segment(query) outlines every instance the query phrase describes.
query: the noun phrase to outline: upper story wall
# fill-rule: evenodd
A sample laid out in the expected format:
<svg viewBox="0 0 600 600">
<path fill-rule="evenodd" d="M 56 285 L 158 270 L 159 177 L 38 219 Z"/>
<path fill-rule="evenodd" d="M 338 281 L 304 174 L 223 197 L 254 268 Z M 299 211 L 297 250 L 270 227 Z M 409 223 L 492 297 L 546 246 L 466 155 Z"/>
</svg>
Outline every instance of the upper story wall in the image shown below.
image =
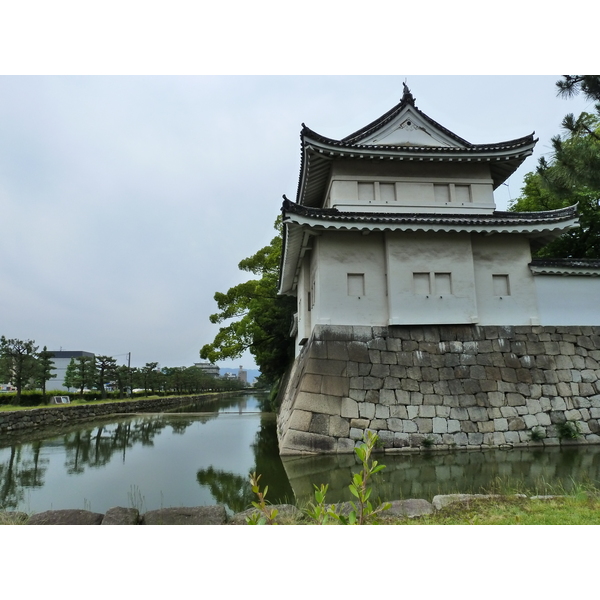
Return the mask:
<svg viewBox="0 0 600 600">
<path fill-rule="evenodd" d="M 367 162 L 359 161 L 340 160 L 333 163 L 325 201 L 325 208 L 336 208 L 342 211 L 384 212 L 459 213 L 491 213 L 495 208 L 493 193 L 493 183 L 488 165 L 473 163 L 427 163 L 419 161 L 413 163 L 389 164 L 372 161 Z"/>
</svg>

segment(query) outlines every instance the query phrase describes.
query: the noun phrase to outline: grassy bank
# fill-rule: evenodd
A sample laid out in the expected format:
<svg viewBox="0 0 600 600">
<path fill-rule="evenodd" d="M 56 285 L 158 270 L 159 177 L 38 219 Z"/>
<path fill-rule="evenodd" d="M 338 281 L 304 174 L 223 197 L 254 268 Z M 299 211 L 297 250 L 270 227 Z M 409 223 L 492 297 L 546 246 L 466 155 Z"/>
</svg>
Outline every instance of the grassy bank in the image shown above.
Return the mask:
<svg viewBox="0 0 600 600">
<path fill-rule="evenodd" d="M 396 524 L 419 525 L 595 525 L 600 524 L 600 496 L 597 492 L 584 492 L 569 496 L 560 496 L 541 498 L 532 498 L 508 497 L 485 499 L 476 499 L 466 503 L 459 503 L 447 507 L 434 514 L 412 519 L 394 520 Z"/>
<path fill-rule="evenodd" d="M 174 393 L 169 395 L 162 395 L 136 396 L 132 398 L 125 398 L 109 397 L 105 399 L 97 399 L 89 400 L 72 397 L 71 404 L 61 404 L 57 405 L 43 404 L 32 406 L 27 406 L 4 404 L 0 405 L 0 412 L 8 412 L 41 409 L 60 409 L 71 406 L 85 405 L 86 406 L 103 404 L 120 403 L 130 401 L 141 401 L 158 399 L 179 398 L 184 398 L 188 394 L 178 394 Z M 219 391 L 211 391 L 195 393 L 189 395 L 194 397 L 199 396 L 219 394 L 227 394 L 232 393 L 231 390 L 223 390 Z M 234 390 L 237 394 L 239 390 Z"/>
</svg>

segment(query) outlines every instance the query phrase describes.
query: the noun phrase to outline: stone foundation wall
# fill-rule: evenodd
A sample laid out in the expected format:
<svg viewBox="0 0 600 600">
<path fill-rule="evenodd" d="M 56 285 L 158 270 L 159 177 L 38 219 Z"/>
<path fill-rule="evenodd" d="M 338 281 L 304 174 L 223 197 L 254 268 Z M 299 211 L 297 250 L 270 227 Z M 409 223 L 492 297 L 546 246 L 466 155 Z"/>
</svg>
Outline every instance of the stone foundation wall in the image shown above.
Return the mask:
<svg viewBox="0 0 600 600">
<path fill-rule="evenodd" d="M 82 405 L 65 405 L 48 408 L 39 408 L 33 407 L 29 410 L 0 412 L 0 441 L 9 441 L 10 437 L 26 431 L 38 430 L 80 422 L 117 414 L 123 414 L 156 411 L 160 411 L 198 401 L 216 397 L 220 394 L 206 394 L 201 396 L 194 396 L 161 398 L 146 400 L 132 400 L 99 404 L 93 403 Z"/>
<path fill-rule="evenodd" d="M 564 424 L 570 422 L 579 443 L 600 443 L 600 327 L 496 326 L 444 326 L 392 326 L 388 327 L 318 326 L 291 369 L 282 396 L 278 425 L 279 450 L 283 455 L 305 453 L 349 453 L 362 438 L 367 429 L 376 431 L 385 449 L 398 451 L 430 446 L 440 449 L 515 446 L 529 445 L 533 434 L 549 447 L 574 441 L 564 436 Z"/>
</svg>

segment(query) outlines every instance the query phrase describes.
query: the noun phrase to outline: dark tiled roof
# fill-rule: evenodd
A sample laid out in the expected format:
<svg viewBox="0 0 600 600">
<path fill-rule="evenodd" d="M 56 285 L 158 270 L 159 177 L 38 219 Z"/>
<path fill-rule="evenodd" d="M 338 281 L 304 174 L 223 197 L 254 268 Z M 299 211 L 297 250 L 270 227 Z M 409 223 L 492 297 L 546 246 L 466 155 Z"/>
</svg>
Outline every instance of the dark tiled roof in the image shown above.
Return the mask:
<svg viewBox="0 0 600 600">
<path fill-rule="evenodd" d="M 530 266 L 539 267 L 554 267 L 567 268 L 596 269 L 600 269 L 600 259 L 563 258 L 554 258 L 552 259 L 534 259 L 530 264 Z"/>
<path fill-rule="evenodd" d="M 466 146 L 414 146 L 398 145 L 398 146 L 383 144 L 379 145 L 362 145 L 349 142 L 334 140 L 321 135 L 304 126 L 302 130 L 301 135 L 312 140 L 338 148 L 347 150 L 368 152 L 385 151 L 398 151 L 421 154 L 425 153 L 446 153 L 446 154 L 471 152 L 472 153 L 517 149 L 528 145 L 534 142 L 534 133 L 512 140 L 490 144 L 472 144 L 465 142 Z"/>
<path fill-rule="evenodd" d="M 366 137 L 373 131 L 380 128 L 392 120 L 408 105 L 412 106 L 417 113 L 428 122 L 452 138 L 458 143 L 465 146 L 470 146 L 470 143 L 452 132 L 441 125 L 421 111 L 416 107 L 414 98 L 410 92 L 404 94 L 400 102 L 386 113 L 374 121 L 346 137 L 341 141 L 345 143 L 354 145 Z"/>
<path fill-rule="evenodd" d="M 322 202 L 329 176 L 332 160 L 342 158 L 346 159 L 389 160 L 474 161 L 489 162 L 494 188 L 502 184 L 532 152 L 536 141 L 533 134 L 507 141 L 488 144 L 473 144 L 461 138 L 429 117 L 415 106 L 412 94 L 408 91 L 397 105 L 373 122 L 341 140 L 335 140 L 319 134 L 309 128 L 303 122 L 301 133 L 301 162 L 296 201 L 301 204 L 315 206 Z M 361 144 L 362 141 L 394 119 L 407 105 L 433 127 L 455 142 L 457 146 L 423 146 L 372 144 Z"/>
<path fill-rule="evenodd" d="M 86 357 L 94 357 L 94 354 L 89 352 L 83 351 L 64 351 L 60 350 L 58 351 L 50 351 L 54 358 L 76 358 L 85 356 Z"/>
<path fill-rule="evenodd" d="M 282 213 L 296 214 L 319 220 L 341 222 L 345 221 L 370 223 L 419 224 L 442 224 L 455 225 L 459 224 L 472 225 L 499 225 L 548 224 L 562 221 L 576 217 L 577 213 L 577 205 L 551 211 L 527 212 L 515 212 L 495 211 L 490 214 L 467 214 L 423 213 L 414 213 L 342 212 L 335 208 L 324 209 L 302 206 L 284 198 Z"/>
</svg>

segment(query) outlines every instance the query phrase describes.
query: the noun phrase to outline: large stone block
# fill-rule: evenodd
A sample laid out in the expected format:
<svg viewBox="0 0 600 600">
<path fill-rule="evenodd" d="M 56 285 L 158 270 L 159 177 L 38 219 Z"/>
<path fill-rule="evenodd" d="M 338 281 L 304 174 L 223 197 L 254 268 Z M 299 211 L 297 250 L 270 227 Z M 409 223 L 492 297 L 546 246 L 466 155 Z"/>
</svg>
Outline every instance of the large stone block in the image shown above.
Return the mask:
<svg viewBox="0 0 600 600">
<path fill-rule="evenodd" d="M 366 342 L 370 341 L 373 337 L 373 332 L 372 327 L 368 326 L 352 326 L 352 335 L 353 341 Z"/>
<path fill-rule="evenodd" d="M 379 403 L 380 397 L 380 391 L 378 390 L 371 389 L 366 391 L 365 396 L 365 402 L 370 402 L 375 404 Z"/>
<path fill-rule="evenodd" d="M 433 418 L 416 418 L 414 421 L 417 427 L 418 432 L 423 434 L 432 433 L 433 431 Z"/>
<path fill-rule="evenodd" d="M 449 406 L 439 405 L 435 405 L 435 414 L 437 417 L 448 418 L 450 415 L 451 408 Z"/>
<path fill-rule="evenodd" d="M 100 513 L 95 513 L 90 511 L 77 509 L 63 509 L 61 510 L 51 510 L 35 514 L 30 517 L 26 524 L 29 525 L 100 525 L 104 519 L 104 515 Z"/>
<path fill-rule="evenodd" d="M 397 432 L 402 432 L 404 431 L 403 422 L 401 419 L 397 418 L 389 418 L 387 421 L 387 426 L 390 431 Z"/>
<path fill-rule="evenodd" d="M 312 394 L 305 392 L 299 392 L 296 398 L 295 407 L 297 409 L 303 410 L 314 413 L 322 413 L 332 415 L 339 415 L 341 410 L 341 397 L 327 396 L 319 394 Z"/>
<path fill-rule="evenodd" d="M 114 507 L 108 509 L 102 521 L 101 525 L 138 525 L 140 522 L 140 515 L 138 510 L 134 508 Z"/>
<path fill-rule="evenodd" d="M 359 415 L 358 410 L 358 402 L 350 398 L 342 398 L 341 403 L 341 408 L 340 413 L 341 417 L 348 418 L 358 418 Z"/>
<path fill-rule="evenodd" d="M 288 422 L 288 428 L 295 429 L 301 431 L 308 431 L 312 417 L 312 413 L 298 409 L 293 411 L 290 418 Z"/>
<path fill-rule="evenodd" d="M 310 453 L 330 453 L 335 452 L 337 447 L 335 438 L 327 436 L 306 432 L 302 432 L 294 430 L 288 430 L 280 444 L 280 452 L 283 454 L 293 454 L 305 452 Z"/>
<path fill-rule="evenodd" d="M 372 365 L 371 371 L 370 373 L 372 377 L 384 378 L 390 376 L 390 368 L 389 364 L 376 363 Z"/>
<path fill-rule="evenodd" d="M 146 512 L 142 518 L 143 525 L 221 525 L 227 523 L 227 514 L 224 506 L 218 505 L 214 506 L 165 508 Z"/>
<path fill-rule="evenodd" d="M 346 367 L 347 361 L 323 359 L 314 359 L 310 358 L 308 360 L 305 372 L 311 374 L 333 376 L 346 376 Z"/>
<path fill-rule="evenodd" d="M 469 416 L 472 422 L 476 422 L 483 421 L 487 421 L 489 418 L 486 408 L 474 406 L 469 408 L 468 409 Z"/>
<path fill-rule="evenodd" d="M 337 440 L 337 450 L 336 450 L 338 454 L 350 454 L 354 452 L 355 445 L 353 440 L 349 438 L 341 438 Z"/>
<path fill-rule="evenodd" d="M 349 434 L 351 440 L 355 440 L 355 441 L 363 439 L 365 431 L 365 429 L 352 427 Z"/>
<path fill-rule="evenodd" d="M 407 419 L 408 415 L 406 406 L 402 405 L 391 405 L 390 408 L 390 417 L 402 419 Z M 595 409 L 599 411 L 600 409 Z"/>
<path fill-rule="evenodd" d="M 331 341 L 327 341 L 327 358 L 333 360 L 340 360 L 345 361 L 349 360 L 348 349 L 348 345 L 354 342 Z"/>
<path fill-rule="evenodd" d="M 315 340 L 310 344 L 309 350 L 310 354 L 310 358 L 319 359 L 327 359 L 327 342 Z"/>
<path fill-rule="evenodd" d="M 508 417 L 508 427 L 509 431 L 518 431 L 527 429 L 524 419 L 521 417 Z"/>
<path fill-rule="evenodd" d="M 459 433 L 461 430 L 460 421 L 451 419 L 447 419 L 447 425 L 448 433 L 450 434 Z"/>
<path fill-rule="evenodd" d="M 321 393 L 321 385 L 323 377 L 321 375 L 317 375 L 309 373 L 306 373 L 301 379 L 299 386 L 299 390 L 308 392 L 313 393 Z"/>
<path fill-rule="evenodd" d="M 360 363 L 366 363 L 370 362 L 368 349 L 366 343 L 357 341 L 353 341 L 348 343 L 347 348 L 348 356 L 348 360 Z"/>
<path fill-rule="evenodd" d="M 366 419 L 373 419 L 375 415 L 375 405 L 368 402 L 358 403 L 359 413 L 360 417 Z"/>
<path fill-rule="evenodd" d="M 384 512 L 382 516 L 404 517 L 411 518 L 432 514 L 434 509 L 432 504 L 423 499 L 411 499 L 407 500 L 391 501 L 391 508 Z"/>
<path fill-rule="evenodd" d="M 354 331 L 352 326 L 316 325 L 313 334 L 315 340 L 328 341 L 341 341 L 348 342 L 353 340 Z"/>
<path fill-rule="evenodd" d="M 486 433 L 492 433 L 495 429 L 494 421 L 486 420 L 488 421 L 485 421 L 477 422 L 477 427 L 478 431 L 485 434 Z"/>
<path fill-rule="evenodd" d="M 379 396 L 379 400 L 380 404 L 388 406 L 395 405 L 396 403 L 396 397 L 394 389 L 381 389 Z"/>
<path fill-rule="evenodd" d="M 472 433 L 468 433 L 468 444 L 477 446 L 482 444 L 483 442 L 483 434 L 478 432 L 474 432 Z"/>
<path fill-rule="evenodd" d="M 349 395 L 349 381 L 347 377 L 328 376 L 322 378 L 321 387 L 321 393 L 325 395 L 338 396 L 345 397 Z"/>
<path fill-rule="evenodd" d="M 399 432 L 395 432 L 394 435 L 394 448 L 403 448 L 409 446 L 410 442 L 410 434 Z"/>
<path fill-rule="evenodd" d="M 375 418 L 378 419 L 386 419 L 390 417 L 390 411 L 388 406 L 384 406 L 384 405 L 379 404 L 375 406 Z"/>
<path fill-rule="evenodd" d="M 433 433 L 437 434 L 441 434 L 448 433 L 448 423 L 446 419 L 438 417 L 434 417 L 432 425 L 433 429 Z"/>
<path fill-rule="evenodd" d="M 346 438 L 349 434 L 350 428 L 348 420 L 337 416 L 331 416 L 329 422 L 329 430 L 328 434 L 333 437 L 342 438 Z"/>
<path fill-rule="evenodd" d="M 403 432 L 409 434 L 417 433 L 418 429 L 416 422 L 411 420 L 405 420 L 403 423 Z"/>
<path fill-rule="evenodd" d="M 316 413 L 312 415 L 311 420 L 309 427 L 309 432 L 322 435 L 329 435 L 329 424 L 330 416 L 325 414 L 320 413 Z"/>
</svg>

